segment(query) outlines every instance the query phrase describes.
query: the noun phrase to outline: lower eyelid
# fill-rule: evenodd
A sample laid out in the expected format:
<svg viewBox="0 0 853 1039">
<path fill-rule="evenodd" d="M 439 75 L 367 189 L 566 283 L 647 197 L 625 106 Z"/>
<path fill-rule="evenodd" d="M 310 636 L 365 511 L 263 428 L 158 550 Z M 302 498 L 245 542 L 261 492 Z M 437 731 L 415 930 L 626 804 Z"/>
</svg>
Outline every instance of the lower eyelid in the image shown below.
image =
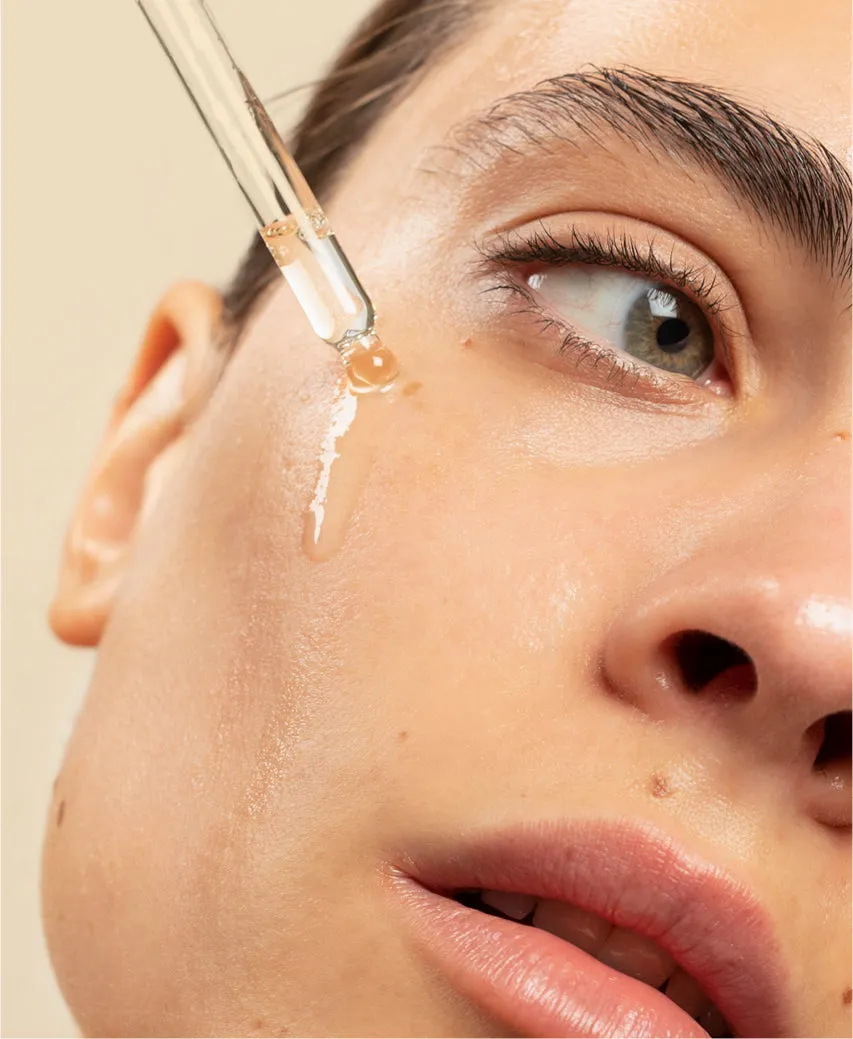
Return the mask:
<svg viewBox="0 0 853 1039">
<path fill-rule="evenodd" d="M 563 325 L 565 333 L 558 352 L 565 355 L 572 353 L 576 369 L 590 360 L 594 368 L 602 367 L 607 374 L 607 384 L 618 383 L 632 379 L 636 388 L 643 387 L 657 392 L 664 389 L 668 376 L 657 369 L 611 347 L 604 346 L 575 332 L 567 325 Z"/>
</svg>

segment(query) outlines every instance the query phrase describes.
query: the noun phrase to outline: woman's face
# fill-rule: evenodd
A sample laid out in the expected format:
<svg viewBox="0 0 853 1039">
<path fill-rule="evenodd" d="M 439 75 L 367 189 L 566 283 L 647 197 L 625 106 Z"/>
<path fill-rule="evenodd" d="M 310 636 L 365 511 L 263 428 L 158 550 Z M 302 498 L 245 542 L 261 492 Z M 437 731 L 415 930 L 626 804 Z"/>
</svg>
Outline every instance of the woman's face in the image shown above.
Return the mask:
<svg viewBox="0 0 853 1039">
<path fill-rule="evenodd" d="M 283 280 L 267 299 L 210 396 L 216 297 L 193 286 L 178 287 L 162 305 L 76 517 L 52 620 L 65 639 L 100 643 L 97 669 L 58 781 L 47 840 L 44 885 L 48 940 L 61 985 L 85 1033 L 121 1035 L 344 1035 L 665 1034 L 667 998 L 616 974 L 636 931 L 651 935 L 723 1005 L 757 993 L 731 1025 L 743 1035 L 850 1035 L 850 357 L 847 273 L 850 9 L 840 0 L 805 6 L 754 0 L 520 0 L 496 6 L 382 123 L 344 175 L 327 213 L 380 311 L 380 331 L 404 369 L 396 394 L 368 402 L 371 435 L 345 438 L 331 473 L 327 559 L 303 551 L 303 526 L 341 389 L 339 360 L 313 337 Z M 602 965 L 539 930 L 419 894 L 430 889 L 501 888 L 596 909 Z M 611 79 L 591 67 L 635 69 Z"/>
</svg>

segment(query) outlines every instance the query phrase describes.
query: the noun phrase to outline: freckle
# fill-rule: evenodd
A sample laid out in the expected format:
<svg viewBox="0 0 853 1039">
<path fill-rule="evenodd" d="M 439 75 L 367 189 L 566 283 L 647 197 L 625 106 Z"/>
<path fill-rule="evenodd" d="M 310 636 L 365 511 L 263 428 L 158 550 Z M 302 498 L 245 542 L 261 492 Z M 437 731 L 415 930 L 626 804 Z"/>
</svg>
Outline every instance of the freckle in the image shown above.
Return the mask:
<svg viewBox="0 0 853 1039">
<path fill-rule="evenodd" d="M 467 348 L 471 346 L 472 342 L 473 342 L 472 337 L 467 337 L 461 341 L 461 345 L 463 348 Z"/>
<path fill-rule="evenodd" d="M 850 1005 L 853 1000 L 853 989 L 848 987 L 842 994 L 842 1001 L 843 1005 Z"/>
<path fill-rule="evenodd" d="M 421 390 L 423 383 L 416 381 L 412 381 L 405 385 L 402 392 L 406 396 L 412 396 Z"/>
<path fill-rule="evenodd" d="M 845 441 L 851 439 L 851 433 L 842 431 L 834 434 L 833 439 L 836 441 Z"/>
<path fill-rule="evenodd" d="M 650 780 L 649 788 L 652 795 L 656 798 L 665 798 L 670 796 L 673 792 L 666 777 L 658 773 L 653 773 Z"/>
<path fill-rule="evenodd" d="M 402 742 L 409 738 L 408 737 L 409 734 L 407 730 L 401 730 L 397 736 L 398 742 Z"/>
<path fill-rule="evenodd" d="M 62 800 L 58 807 L 56 819 L 56 824 L 57 828 L 62 826 L 65 814 L 65 800 Z"/>
<path fill-rule="evenodd" d="M 253 1022 L 251 1027 L 253 1031 L 261 1031 L 264 1027 L 264 1023 L 262 1019 L 257 1019 Z"/>
</svg>

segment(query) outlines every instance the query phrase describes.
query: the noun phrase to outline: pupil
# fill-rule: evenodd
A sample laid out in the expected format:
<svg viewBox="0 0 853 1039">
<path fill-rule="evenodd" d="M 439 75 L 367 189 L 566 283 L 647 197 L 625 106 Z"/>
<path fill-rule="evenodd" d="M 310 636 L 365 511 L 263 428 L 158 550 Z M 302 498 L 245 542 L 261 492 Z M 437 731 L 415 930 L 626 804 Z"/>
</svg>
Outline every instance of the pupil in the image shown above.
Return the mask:
<svg viewBox="0 0 853 1039">
<path fill-rule="evenodd" d="M 665 320 L 658 326 L 656 334 L 657 343 L 660 349 L 668 353 L 676 353 L 683 348 L 690 333 L 689 325 L 680 318 L 670 318 Z"/>
</svg>

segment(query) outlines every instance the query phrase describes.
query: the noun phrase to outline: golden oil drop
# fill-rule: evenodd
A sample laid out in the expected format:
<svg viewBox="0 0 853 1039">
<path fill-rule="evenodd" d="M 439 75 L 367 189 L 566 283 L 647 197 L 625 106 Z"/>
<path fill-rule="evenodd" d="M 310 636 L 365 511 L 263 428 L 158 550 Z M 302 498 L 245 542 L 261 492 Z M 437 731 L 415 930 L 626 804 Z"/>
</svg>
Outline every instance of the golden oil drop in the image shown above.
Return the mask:
<svg viewBox="0 0 853 1039">
<path fill-rule="evenodd" d="M 356 339 L 341 352 L 351 388 L 354 393 L 386 392 L 391 386 L 399 374 L 399 365 L 396 358 L 375 333 L 369 333 Z"/>
</svg>

